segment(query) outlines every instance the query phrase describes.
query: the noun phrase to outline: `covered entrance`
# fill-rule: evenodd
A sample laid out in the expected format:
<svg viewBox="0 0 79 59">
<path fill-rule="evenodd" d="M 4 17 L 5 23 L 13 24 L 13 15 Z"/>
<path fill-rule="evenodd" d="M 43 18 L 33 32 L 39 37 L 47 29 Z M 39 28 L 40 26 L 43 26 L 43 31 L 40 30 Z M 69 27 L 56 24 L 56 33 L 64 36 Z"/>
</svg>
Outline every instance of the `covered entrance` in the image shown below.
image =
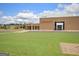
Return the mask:
<svg viewBox="0 0 79 59">
<path fill-rule="evenodd" d="M 64 22 L 55 22 L 55 30 L 64 30 Z"/>
</svg>

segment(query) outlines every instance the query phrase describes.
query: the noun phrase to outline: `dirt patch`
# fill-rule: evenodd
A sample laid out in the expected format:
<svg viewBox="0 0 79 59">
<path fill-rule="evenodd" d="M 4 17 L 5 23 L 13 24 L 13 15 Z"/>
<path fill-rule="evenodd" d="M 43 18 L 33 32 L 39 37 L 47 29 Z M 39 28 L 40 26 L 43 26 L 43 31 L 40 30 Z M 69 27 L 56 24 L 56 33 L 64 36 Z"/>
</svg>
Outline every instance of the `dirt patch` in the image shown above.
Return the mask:
<svg viewBox="0 0 79 59">
<path fill-rule="evenodd" d="M 79 55 L 79 44 L 67 43 L 60 43 L 60 46 L 62 53 L 67 54 Z"/>
</svg>

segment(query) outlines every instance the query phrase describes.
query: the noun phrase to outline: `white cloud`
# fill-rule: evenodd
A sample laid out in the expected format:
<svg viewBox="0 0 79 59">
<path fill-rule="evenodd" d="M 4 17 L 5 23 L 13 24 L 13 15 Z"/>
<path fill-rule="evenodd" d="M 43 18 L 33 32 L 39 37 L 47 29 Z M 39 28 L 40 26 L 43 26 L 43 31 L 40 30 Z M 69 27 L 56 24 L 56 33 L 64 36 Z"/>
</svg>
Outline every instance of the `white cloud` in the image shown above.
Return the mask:
<svg viewBox="0 0 79 59">
<path fill-rule="evenodd" d="M 79 4 L 67 4 L 69 5 L 65 4 L 58 4 L 57 8 L 56 9 L 51 11 L 49 10 L 41 12 L 39 15 L 40 18 L 45 18 L 48 17 L 46 18 L 51 17 L 57 17 L 70 16 L 79 16 Z"/>
<path fill-rule="evenodd" d="M 36 15 L 32 12 L 31 12 L 28 10 L 23 10 L 23 11 L 18 13 L 16 16 L 16 17 L 23 18 L 38 18 L 37 15 Z"/>
<path fill-rule="evenodd" d="M 30 10 L 25 10 L 21 12 L 19 12 L 16 16 L 16 20 L 18 21 L 22 20 L 23 23 L 39 23 L 39 17 L 35 14 L 34 13 L 29 11 Z M 35 21 L 34 22 L 34 20 L 35 20 Z"/>
<path fill-rule="evenodd" d="M 79 4 L 73 4 L 69 5 L 63 8 L 67 11 L 70 12 L 79 12 Z"/>
<path fill-rule="evenodd" d="M 11 16 L 3 16 L 2 18 L 1 16 L 1 20 L 0 23 L 5 24 L 15 23 L 15 21 L 13 17 Z"/>
<path fill-rule="evenodd" d="M 26 23 L 39 23 L 39 17 L 32 12 L 24 10 L 21 12 L 20 12 L 16 15 L 12 17 L 13 16 L 2 16 L 1 19 L 0 23 L 5 24 L 16 23 L 20 24 L 19 23 L 23 24 Z"/>
</svg>

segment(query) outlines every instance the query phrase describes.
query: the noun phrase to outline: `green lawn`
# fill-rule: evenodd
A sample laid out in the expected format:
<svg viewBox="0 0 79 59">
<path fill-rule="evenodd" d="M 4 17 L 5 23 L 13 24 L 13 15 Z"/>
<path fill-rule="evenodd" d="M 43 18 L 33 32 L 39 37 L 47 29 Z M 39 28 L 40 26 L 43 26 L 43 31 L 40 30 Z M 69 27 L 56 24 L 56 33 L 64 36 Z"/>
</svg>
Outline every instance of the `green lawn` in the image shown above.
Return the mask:
<svg viewBox="0 0 79 59">
<path fill-rule="evenodd" d="M 19 55 L 26 56 L 58 56 L 62 55 L 60 56 L 66 55 L 68 54 L 62 54 L 60 49 L 59 45 L 61 42 L 74 43 L 79 43 L 79 34 L 77 31 L 76 33 L 74 32 L 71 33 L 67 32 L 33 32 L 19 33 L 13 33 L 9 32 L 11 33 L 0 33 L 0 52 L 6 52 L 10 54 L 8 55 L 12 55 L 16 56 L 14 55 L 21 56 Z"/>
</svg>

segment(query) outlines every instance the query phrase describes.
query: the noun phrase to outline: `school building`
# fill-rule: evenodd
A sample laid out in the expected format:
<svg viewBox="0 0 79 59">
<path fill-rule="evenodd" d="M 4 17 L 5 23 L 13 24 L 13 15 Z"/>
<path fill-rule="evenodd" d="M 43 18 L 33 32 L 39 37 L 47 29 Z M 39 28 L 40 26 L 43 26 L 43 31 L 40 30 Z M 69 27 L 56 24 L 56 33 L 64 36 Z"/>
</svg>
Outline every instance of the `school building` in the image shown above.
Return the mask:
<svg viewBox="0 0 79 59">
<path fill-rule="evenodd" d="M 26 26 L 26 30 L 79 30 L 79 16 L 71 16 L 69 17 L 58 17 L 44 18 L 40 18 L 40 23 L 38 24 L 27 24 Z"/>
</svg>

